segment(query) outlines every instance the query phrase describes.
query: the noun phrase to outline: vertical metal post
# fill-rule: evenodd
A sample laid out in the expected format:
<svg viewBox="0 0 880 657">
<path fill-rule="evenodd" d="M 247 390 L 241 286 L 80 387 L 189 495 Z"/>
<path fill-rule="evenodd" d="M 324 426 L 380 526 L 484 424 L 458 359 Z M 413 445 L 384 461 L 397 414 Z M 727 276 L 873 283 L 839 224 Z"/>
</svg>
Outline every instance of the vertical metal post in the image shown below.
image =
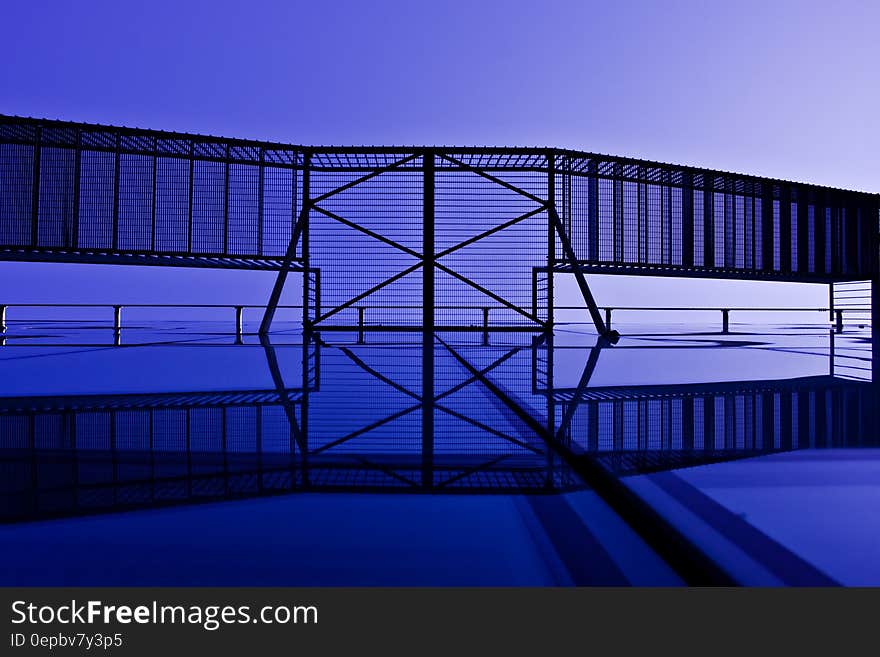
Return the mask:
<svg viewBox="0 0 880 657">
<path fill-rule="evenodd" d="M 612 308 L 605 308 L 605 328 L 610 331 L 612 327 Z"/>
<path fill-rule="evenodd" d="M 193 231 L 193 210 L 194 188 L 194 163 L 195 159 L 194 148 L 194 144 L 190 140 L 189 159 L 188 211 L 187 249 L 187 253 L 192 253 Z"/>
<path fill-rule="evenodd" d="M 553 271 L 556 267 L 556 227 L 554 223 L 554 218 L 548 210 L 547 215 L 547 322 L 546 326 L 548 330 L 553 330 L 553 310 L 554 306 L 553 299 L 554 294 L 553 281 Z M 547 201 L 555 214 L 556 211 L 556 155 L 552 151 L 547 154 Z"/>
<path fill-rule="evenodd" d="M 598 165 L 595 159 L 591 159 L 588 164 L 588 258 L 591 262 L 598 262 L 600 258 L 599 239 L 599 200 Z"/>
<path fill-rule="evenodd" d="M 310 349 L 312 342 L 312 336 L 308 335 L 303 340 L 301 359 L 301 366 L 302 376 L 301 383 L 302 393 L 300 403 L 299 445 L 300 449 L 301 478 L 303 488 L 308 488 L 310 484 L 309 449 L 309 397 L 310 385 L 309 374 L 312 370 L 312 364 L 310 360 L 310 354 L 315 353 L 314 371 L 316 386 L 319 375 L 319 365 L 317 344 L 313 353 Z M 292 485 L 296 478 L 292 477 Z"/>
<path fill-rule="evenodd" d="M 547 306 L 546 329 L 552 332 L 554 324 L 554 272 L 556 261 L 556 240 L 554 219 L 549 210 L 547 216 L 547 238 L 548 242 L 547 265 L 548 269 L 547 284 Z M 556 170 L 555 155 L 552 151 L 547 156 L 548 177 L 547 184 L 547 199 L 550 206 L 556 213 L 555 206 L 556 197 L 555 190 L 555 182 Z M 572 262 L 573 267 L 577 264 Z"/>
<path fill-rule="evenodd" d="M 311 181 L 310 170 L 311 156 L 307 151 L 303 157 L 304 165 L 302 176 L 302 221 L 300 229 L 302 268 L 303 315 L 302 319 L 303 327 L 309 326 L 312 319 L 310 304 L 310 293 L 314 292 L 314 319 L 320 315 L 320 280 L 318 271 L 314 271 L 314 284 L 312 280 L 312 271 L 310 267 L 310 206 L 310 189 Z M 296 242 L 294 237 L 294 249 L 290 257 L 296 257 Z M 298 217 L 296 223 L 300 223 Z"/>
<path fill-rule="evenodd" d="M 423 333 L 422 356 L 422 384 L 421 388 L 422 406 L 422 486 L 427 489 L 433 488 L 434 468 L 434 365 L 435 297 L 434 282 L 435 240 L 435 153 L 429 149 L 423 152 L 423 242 L 422 247 L 423 269 L 423 312 L 422 325 Z"/>
<path fill-rule="evenodd" d="M 111 233 L 112 231 L 111 243 L 114 250 L 118 248 L 119 222 L 120 179 L 121 137 L 117 131 L 115 138 L 114 169 L 112 224 Z"/>
<path fill-rule="evenodd" d="M 156 224 L 157 206 L 158 184 L 158 139 L 154 137 L 153 142 L 154 146 L 152 174 L 153 178 L 152 183 L 151 224 L 151 251 L 155 251 L 156 241 Z"/>
<path fill-rule="evenodd" d="M 224 179 L 223 224 L 223 254 L 229 254 L 229 222 L 230 182 L 230 149 L 227 143 L 225 153 L 226 157 L 224 165 Z"/>
<path fill-rule="evenodd" d="M 835 314 L 836 320 L 835 325 L 835 329 L 838 334 L 843 333 L 843 329 L 844 325 L 843 320 L 843 309 L 835 309 Z M 873 303 L 872 304 L 872 317 L 873 315 Z M 873 297 L 871 301 L 873 302 Z"/>
<path fill-rule="evenodd" d="M 33 162 L 32 197 L 31 247 L 38 247 L 38 222 L 39 210 L 41 155 L 41 128 L 37 127 L 35 133 L 34 153 Z"/>
<path fill-rule="evenodd" d="M 829 321 L 833 322 L 835 317 L 834 312 L 834 284 L 833 282 L 829 284 Z"/>
<path fill-rule="evenodd" d="M 7 305 L 0 305 L 0 334 L 5 333 L 7 329 L 6 320 Z"/>
<path fill-rule="evenodd" d="M 235 306 L 235 318 L 236 340 L 236 344 L 241 344 L 242 340 L 243 332 L 243 306 Z"/>
<path fill-rule="evenodd" d="M 556 428 L 557 406 L 554 391 L 554 333 L 550 331 L 546 333 L 546 352 L 547 382 L 546 407 L 547 421 L 546 426 L 547 436 L 556 436 Z M 545 488 L 549 489 L 553 488 L 553 474 L 556 451 L 547 445 L 545 458 L 547 467 L 546 466 Z M 577 399 L 573 399 L 570 404 L 577 407 Z"/>
<path fill-rule="evenodd" d="M 122 306 L 116 305 L 114 308 L 114 346 L 121 346 L 121 328 Z"/>
<path fill-rule="evenodd" d="M 258 202 L 257 215 L 258 219 L 257 236 L 257 253 L 263 255 L 264 215 L 264 187 L 265 165 L 265 149 L 260 148 L 258 176 Z"/>
<path fill-rule="evenodd" d="M 829 375 L 834 377 L 835 346 L 835 334 L 834 330 L 829 330 Z M 872 368 L 872 374 L 873 372 L 873 366 Z"/>
<path fill-rule="evenodd" d="M 364 329 L 365 321 L 365 308 L 361 306 L 357 308 L 358 314 L 358 325 L 359 329 L 358 336 L 358 344 L 363 344 L 365 341 Z"/>
<path fill-rule="evenodd" d="M 74 153 L 74 169 L 73 192 L 73 200 L 71 229 L 69 235 L 65 235 L 65 240 L 66 246 L 75 248 L 78 244 L 79 211 L 82 146 L 82 133 L 81 129 L 77 129 L 76 146 Z"/>
<path fill-rule="evenodd" d="M 482 319 L 483 335 L 482 342 L 484 346 L 489 345 L 489 334 L 488 330 L 489 324 L 489 307 L 482 307 Z"/>
<path fill-rule="evenodd" d="M 729 317 L 730 309 L 722 309 L 722 333 L 726 334 L 729 333 Z"/>
<path fill-rule="evenodd" d="M 682 201 L 681 205 L 682 219 L 681 237 L 682 251 L 682 265 L 687 268 L 693 267 L 694 261 L 694 205 L 693 174 L 685 172 L 682 176 Z"/>
</svg>

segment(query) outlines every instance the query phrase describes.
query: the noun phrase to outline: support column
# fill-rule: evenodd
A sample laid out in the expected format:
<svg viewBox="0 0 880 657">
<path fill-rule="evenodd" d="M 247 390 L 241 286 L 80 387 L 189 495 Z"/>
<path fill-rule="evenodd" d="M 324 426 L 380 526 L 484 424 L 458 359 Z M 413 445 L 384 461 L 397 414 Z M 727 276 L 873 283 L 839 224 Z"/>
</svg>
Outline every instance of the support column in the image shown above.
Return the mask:
<svg viewBox="0 0 880 657">
<path fill-rule="evenodd" d="M 684 172 L 682 180 L 682 202 L 681 206 L 682 216 L 681 241 L 682 247 L 682 266 L 689 268 L 694 266 L 694 208 L 693 199 L 694 195 L 693 184 L 693 174 Z"/>
<path fill-rule="evenodd" d="M 243 306 L 235 306 L 235 326 L 236 344 L 242 344 L 243 328 Z"/>
<path fill-rule="evenodd" d="M 259 334 L 268 334 L 272 321 L 276 312 L 291 264 L 295 257 L 299 238 L 303 237 L 303 322 L 306 327 L 309 319 L 308 312 L 309 268 L 308 229 L 309 215 L 311 202 L 310 197 L 310 155 L 307 151 L 304 155 L 302 176 L 303 182 L 302 190 L 303 200 L 302 209 L 292 228 L 291 238 L 270 296 L 259 330 Z"/>
<path fill-rule="evenodd" d="M 619 340 L 619 334 L 615 331 L 608 329 L 604 321 L 583 273 L 578 263 L 577 257 L 570 240 L 561 221 L 554 203 L 555 193 L 553 181 L 555 176 L 555 168 L 554 155 L 551 151 L 548 155 L 548 201 L 547 205 L 549 224 L 551 230 L 555 229 L 562 247 L 563 256 L 568 262 L 575 277 L 589 313 L 599 335 L 613 344 Z M 548 246 L 551 250 L 548 254 L 548 260 L 555 265 L 555 239 L 550 239 L 548 229 Z M 548 294 L 549 318 L 552 322 L 552 285 L 548 285 Z M 552 281 L 553 271 L 551 266 L 548 280 Z"/>
<path fill-rule="evenodd" d="M 423 152 L 423 238 L 422 251 L 423 263 L 422 270 L 423 308 L 422 329 L 423 333 L 422 354 L 422 384 L 421 388 L 422 406 L 422 486 L 426 489 L 433 489 L 434 469 L 434 369 L 435 297 L 434 281 L 435 245 L 435 153 L 430 149 Z"/>
<path fill-rule="evenodd" d="M 122 306 L 116 305 L 114 308 L 114 346 L 121 346 L 121 322 Z"/>
<path fill-rule="evenodd" d="M 556 244 L 555 227 L 553 223 L 553 219 L 548 211 L 547 237 L 548 243 L 547 265 L 548 269 L 547 286 L 547 306 L 546 329 L 552 332 L 554 323 L 554 270 L 556 262 Z M 548 203 L 555 208 L 556 195 L 555 190 L 555 179 L 556 173 L 555 154 L 551 152 L 547 154 L 548 177 L 547 186 Z"/>
<path fill-rule="evenodd" d="M 834 282 L 828 284 L 829 290 L 829 321 L 833 322 L 835 318 L 834 313 Z"/>
<path fill-rule="evenodd" d="M 588 259 L 592 262 L 598 262 L 600 258 L 599 239 L 599 200 L 598 165 L 595 159 L 591 159 L 588 164 L 588 235 Z"/>
</svg>

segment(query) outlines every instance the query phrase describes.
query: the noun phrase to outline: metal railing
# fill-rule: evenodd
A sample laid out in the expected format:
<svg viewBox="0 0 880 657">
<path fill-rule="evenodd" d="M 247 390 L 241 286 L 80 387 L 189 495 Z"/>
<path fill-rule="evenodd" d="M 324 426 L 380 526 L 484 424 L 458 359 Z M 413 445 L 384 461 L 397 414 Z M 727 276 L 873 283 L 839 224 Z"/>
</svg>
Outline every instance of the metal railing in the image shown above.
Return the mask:
<svg viewBox="0 0 880 657">
<path fill-rule="evenodd" d="M 148 304 L 140 303 L 122 304 L 100 303 L 0 303 L 0 333 L 6 333 L 8 326 L 8 310 L 15 308 L 107 309 L 112 311 L 112 329 L 117 334 L 123 330 L 123 309 L 184 309 L 191 310 L 224 309 L 232 311 L 234 318 L 234 333 L 238 339 L 249 333 L 244 331 L 244 311 L 248 309 L 264 310 L 267 306 L 259 304 Z M 844 313 L 857 313 L 859 309 L 816 307 L 758 307 L 724 306 L 698 307 L 694 306 L 598 306 L 604 312 L 606 325 L 611 328 L 613 311 L 668 312 L 721 312 L 721 333 L 730 333 L 730 312 L 788 312 L 833 313 L 835 332 L 842 333 L 844 329 Z M 468 305 L 437 306 L 437 309 L 479 311 L 480 322 L 459 329 L 481 331 L 486 339 L 493 330 L 490 321 L 490 314 L 493 310 L 504 312 L 505 308 Z M 362 341 L 364 332 L 368 330 L 389 330 L 381 324 L 368 324 L 368 310 L 410 309 L 415 310 L 419 307 L 410 305 L 383 305 L 356 306 L 358 323 L 351 329 L 359 333 Z M 556 306 L 555 311 L 587 311 L 584 306 Z M 278 309 L 301 310 L 302 305 L 279 305 Z M 57 321 L 53 320 L 26 320 L 31 321 Z"/>
</svg>

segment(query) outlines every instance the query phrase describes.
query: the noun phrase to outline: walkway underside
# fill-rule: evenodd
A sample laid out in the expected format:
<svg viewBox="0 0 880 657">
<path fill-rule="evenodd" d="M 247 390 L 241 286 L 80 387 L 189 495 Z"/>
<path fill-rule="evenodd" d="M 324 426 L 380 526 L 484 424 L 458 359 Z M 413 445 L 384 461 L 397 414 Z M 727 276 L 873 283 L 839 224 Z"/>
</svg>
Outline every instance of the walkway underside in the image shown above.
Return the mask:
<svg viewBox="0 0 880 657">
<path fill-rule="evenodd" d="M 576 268 L 585 274 L 673 277 L 692 278 L 707 278 L 723 280 L 744 280 L 827 284 L 839 282 L 862 280 L 859 276 L 838 274 L 833 275 L 819 272 L 790 272 L 771 270 L 751 270 L 698 267 L 666 264 L 595 263 L 580 261 L 575 265 L 564 263 L 558 264 L 552 269 L 556 273 L 572 274 Z"/>
<path fill-rule="evenodd" d="M 247 257 L 240 257 L 225 255 L 204 255 L 94 250 L 74 250 L 43 248 L 8 248 L 0 248 L 0 261 L 76 263 L 93 264 L 186 267 L 229 269 L 264 270 L 279 271 L 283 266 L 283 258 Z M 301 263 L 297 260 L 290 264 L 290 271 L 302 271 Z"/>
</svg>

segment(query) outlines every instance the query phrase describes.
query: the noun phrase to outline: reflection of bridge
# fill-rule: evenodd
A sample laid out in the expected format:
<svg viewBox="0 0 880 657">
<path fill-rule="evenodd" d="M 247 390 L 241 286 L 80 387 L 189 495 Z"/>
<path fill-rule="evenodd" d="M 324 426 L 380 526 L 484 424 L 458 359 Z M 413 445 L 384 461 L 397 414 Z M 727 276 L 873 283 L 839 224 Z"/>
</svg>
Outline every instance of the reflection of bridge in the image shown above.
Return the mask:
<svg viewBox="0 0 880 657">
<path fill-rule="evenodd" d="M 385 328 L 469 327 L 481 323 L 480 308 L 490 307 L 492 328 L 546 328 L 552 325 L 553 273 L 574 273 L 597 330 L 613 338 L 590 292 L 584 273 L 692 276 L 832 283 L 877 279 L 878 196 L 763 178 L 557 149 L 517 148 L 308 147 L 0 116 L 0 259 L 13 260 L 202 266 L 277 270 L 277 279 L 261 329 L 267 333 L 289 271 L 303 279 L 304 323 L 324 330 L 356 325 L 359 306 L 386 307 L 374 321 Z M 443 309 L 456 303 L 476 307 L 476 313 Z"/>
<path fill-rule="evenodd" d="M 824 376 L 788 380 L 641 386 L 589 386 L 601 348 L 592 349 L 579 384 L 570 388 L 548 387 L 546 373 L 551 350 L 546 340 L 490 347 L 438 339 L 431 343 L 364 344 L 309 342 L 302 349 L 302 379 L 284 382 L 275 349 L 265 339 L 263 348 L 275 387 L 261 390 L 0 398 L 0 449 L 4 473 L 5 520 L 297 491 L 377 491 L 453 493 L 559 492 L 596 484 L 581 466 L 585 457 L 617 475 L 654 471 L 803 448 L 876 444 L 876 393 L 872 385 Z M 432 376 L 423 376 L 427 350 L 433 353 Z"/>
</svg>

